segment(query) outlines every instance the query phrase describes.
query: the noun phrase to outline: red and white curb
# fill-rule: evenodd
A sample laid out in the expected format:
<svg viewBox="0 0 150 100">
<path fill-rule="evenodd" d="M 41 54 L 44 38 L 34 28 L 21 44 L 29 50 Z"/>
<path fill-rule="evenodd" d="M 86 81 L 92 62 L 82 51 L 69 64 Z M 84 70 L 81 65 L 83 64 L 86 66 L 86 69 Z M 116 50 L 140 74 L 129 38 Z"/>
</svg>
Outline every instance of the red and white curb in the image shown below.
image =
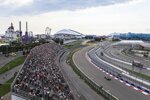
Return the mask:
<svg viewBox="0 0 150 100">
<path fill-rule="evenodd" d="M 137 91 L 142 93 L 143 94 L 147 96 L 150 96 L 150 94 L 142 90 L 138 89 L 138 88 L 131 85 L 121 80 L 116 77 L 115 77 L 107 72 L 100 68 L 92 62 L 88 55 L 87 56 L 87 51 L 85 55 L 85 56 L 88 61 L 95 67 L 99 70 L 108 75 L 111 77 L 112 77 L 116 80 L 118 80 L 122 83 L 131 88 Z"/>
</svg>

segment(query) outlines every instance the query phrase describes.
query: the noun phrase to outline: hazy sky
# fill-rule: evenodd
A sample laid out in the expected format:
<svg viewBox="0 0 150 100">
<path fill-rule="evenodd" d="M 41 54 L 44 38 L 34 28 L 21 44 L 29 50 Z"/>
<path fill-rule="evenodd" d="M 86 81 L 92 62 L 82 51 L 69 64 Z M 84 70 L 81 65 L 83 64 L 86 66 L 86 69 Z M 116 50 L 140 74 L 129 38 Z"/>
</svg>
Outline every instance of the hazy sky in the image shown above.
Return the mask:
<svg viewBox="0 0 150 100">
<path fill-rule="evenodd" d="M 25 30 L 25 21 L 28 21 L 30 31 L 33 31 L 34 34 L 41 33 L 39 34 L 45 33 L 45 29 L 47 26 L 51 28 L 53 34 L 58 31 L 62 29 L 72 29 L 80 32 L 84 34 L 95 34 L 100 35 L 109 34 L 113 32 L 139 32 L 150 33 L 150 0 L 0 0 L 0 34 L 4 34 L 6 29 L 7 29 L 11 22 L 13 22 L 16 31 L 19 27 L 18 26 L 20 19 L 22 22 L 22 27 L 23 33 Z"/>
</svg>

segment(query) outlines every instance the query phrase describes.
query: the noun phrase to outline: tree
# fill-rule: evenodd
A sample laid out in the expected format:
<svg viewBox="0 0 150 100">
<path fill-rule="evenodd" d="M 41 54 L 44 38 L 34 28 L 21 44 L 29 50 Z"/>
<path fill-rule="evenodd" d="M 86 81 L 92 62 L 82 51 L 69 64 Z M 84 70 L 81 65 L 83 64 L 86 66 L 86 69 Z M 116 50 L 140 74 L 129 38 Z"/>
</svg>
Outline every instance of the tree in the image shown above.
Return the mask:
<svg viewBox="0 0 150 100">
<path fill-rule="evenodd" d="M 61 46 L 62 44 L 63 46 L 64 41 L 62 38 L 60 41 Z"/>
</svg>

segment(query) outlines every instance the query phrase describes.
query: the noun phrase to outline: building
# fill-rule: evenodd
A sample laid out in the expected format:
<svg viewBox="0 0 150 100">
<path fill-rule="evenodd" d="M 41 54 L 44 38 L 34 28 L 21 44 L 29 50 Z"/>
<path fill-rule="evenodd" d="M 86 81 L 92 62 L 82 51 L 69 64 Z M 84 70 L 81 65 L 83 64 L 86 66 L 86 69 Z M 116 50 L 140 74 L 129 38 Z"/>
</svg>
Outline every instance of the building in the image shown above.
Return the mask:
<svg viewBox="0 0 150 100">
<path fill-rule="evenodd" d="M 112 36 L 110 37 L 116 39 L 129 40 L 137 40 L 150 41 L 150 34 L 146 33 L 133 33 L 130 32 L 126 33 L 113 33 L 109 36 Z"/>
<path fill-rule="evenodd" d="M 57 32 L 54 34 L 54 38 L 64 39 L 65 40 L 76 39 L 80 39 L 84 37 L 84 35 L 83 34 L 73 30 L 69 29 L 65 29 L 61 30 Z"/>
<path fill-rule="evenodd" d="M 96 38 L 96 35 L 87 35 L 86 34 L 85 39 L 92 39 Z"/>
<path fill-rule="evenodd" d="M 46 39 L 47 38 L 47 34 L 39 34 L 35 35 L 36 39 L 40 40 L 41 39 Z"/>
<path fill-rule="evenodd" d="M 15 30 L 12 22 L 10 27 L 8 27 L 8 28 L 5 32 L 5 36 L 6 42 L 12 41 L 16 41 L 20 36 L 20 32 L 17 30 L 16 32 Z"/>
<path fill-rule="evenodd" d="M 5 33 L 4 37 L 6 42 L 10 42 L 15 41 L 26 43 L 31 41 L 33 37 L 33 32 L 32 31 L 28 31 L 28 22 L 26 22 L 26 28 L 25 35 L 22 34 L 21 25 L 21 20 L 19 23 L 19 30 L 15 30 L 12 22 L 10 27 L 8 27 L 8 28 L 5 32 Z"/>
</svg>

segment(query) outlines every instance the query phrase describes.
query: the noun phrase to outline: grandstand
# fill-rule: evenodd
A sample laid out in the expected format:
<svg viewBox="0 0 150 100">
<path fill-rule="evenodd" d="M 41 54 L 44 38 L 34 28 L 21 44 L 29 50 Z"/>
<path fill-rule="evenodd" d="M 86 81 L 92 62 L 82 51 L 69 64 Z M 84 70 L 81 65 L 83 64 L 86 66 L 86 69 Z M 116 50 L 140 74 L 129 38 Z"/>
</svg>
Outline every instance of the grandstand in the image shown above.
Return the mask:
<svg viewBox="0 0 150 100">
<path fill-rule="evenodd" d="M 59 67 L 56 62 L 56 59 L 59 54 L 63 51 L 63 48 L 61 46 L 54 43 L 46 43 L 48 44 L 43 44 L 32 49 L 29 54 L 24 64 L 19 73 L 14 81 L 12 85 L 12 100 L 30 100 L 28 99 L 35 100 L 74 100 L 74 98 L 72 94 L 68 85 L 63 77 L 62 73 Z"/>
</svg>

